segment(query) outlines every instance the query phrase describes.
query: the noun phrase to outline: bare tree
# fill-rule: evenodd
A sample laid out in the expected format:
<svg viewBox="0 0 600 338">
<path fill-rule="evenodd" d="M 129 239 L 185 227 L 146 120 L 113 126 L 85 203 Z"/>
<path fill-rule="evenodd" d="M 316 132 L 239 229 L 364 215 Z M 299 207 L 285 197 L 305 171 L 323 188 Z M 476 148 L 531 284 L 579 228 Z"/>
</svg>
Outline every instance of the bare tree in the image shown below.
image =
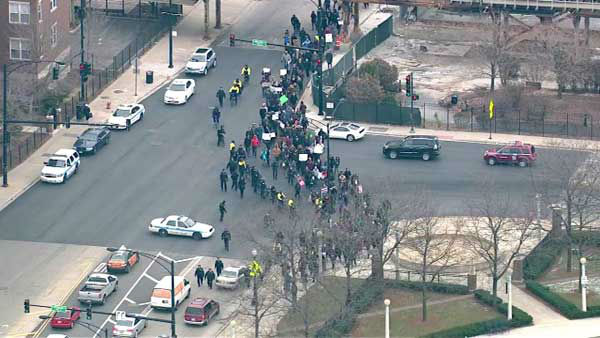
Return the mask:
<svg viewBox="0 0 600 338">
<path fill-rule="evenodd" d="M 468 201 L 464 204 L 471 206 L 469 223 L 463 225 L 463 231 L 472 251 L 484 260 L 492 277 L 492 287 L 493 295 L 497 296 L 498 281 L 509 268 L 516 256 L 520 253 L 523 246 L 530 236 L 533 228 L 533 220 L 530 216 L 529 210 L 521 210 L 508 193 L 500 193 L 495 184 L 491 184 L 486 186 L 476 200 Z M 524 218 L 518 215 L 526 215 Z"/>
<path fill-rule="evenodd" d="M 427 321 L 427 283 L 433 281 L 434 277 L 455 264 L 451 260 L 456 253 L 455 243 L 459 230 L 459 225 L 442 223 L 439 218 L 435 217 L 435 210 L 431 205 L 427 198 L 423 196 L 421 203 L 421 216 L 416 220 L 414 229 L 412 235 L 406 240 L 406 247 L 415 253 L 415 261 L 419 262 L 418 266 L 421 277 L 422 321 Z M 432 276 L 430 281 L 427 278 L 428 274 Z"/>
</svg>

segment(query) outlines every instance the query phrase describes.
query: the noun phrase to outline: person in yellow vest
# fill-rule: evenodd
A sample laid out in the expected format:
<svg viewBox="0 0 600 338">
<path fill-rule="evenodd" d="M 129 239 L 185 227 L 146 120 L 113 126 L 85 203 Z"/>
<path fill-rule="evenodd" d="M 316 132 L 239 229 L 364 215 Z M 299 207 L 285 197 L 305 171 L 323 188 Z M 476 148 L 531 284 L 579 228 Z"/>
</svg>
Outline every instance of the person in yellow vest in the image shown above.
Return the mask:
<svg viewBox="0 0 600 338">
<path fill-rule="evenodd" d="M 291 210 L 292 209 L 295 207 L 295 203 L 293 199 L 289 199 L 288 202 L 288 206 Z"/>
<path fill-rule="evenodd" d="M 284 205 L 285 195 L 283 192 L 278 192 L 277 194 L 277 198 L 279 206 L 280 207 L 282 207 Z"/>
<path fill-rule="evenodd" d="M 237 104 L 238 95 L 239 95 L 241 90 L 240 89 L 239 87 L 235 85 L 235 82 L 229 90 L 230 98 L 230 102 Z"/>
</svg>

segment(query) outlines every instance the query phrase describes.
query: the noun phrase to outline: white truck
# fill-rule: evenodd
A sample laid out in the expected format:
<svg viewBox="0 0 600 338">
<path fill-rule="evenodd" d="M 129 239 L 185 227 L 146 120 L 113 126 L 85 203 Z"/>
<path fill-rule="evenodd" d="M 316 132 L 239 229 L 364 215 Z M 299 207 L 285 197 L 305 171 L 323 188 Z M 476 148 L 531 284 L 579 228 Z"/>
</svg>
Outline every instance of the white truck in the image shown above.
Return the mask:
<svg viewBox="0 0 600 338">
<path fill-rule="evenodd" d="M 90 275 L 78 294 L 78 300 L 83 303 L 91 303 L 104 304 L 107 297 L 117 290 L 118 284 L 118 279 L 116 276 L 102 273 L 95 273 Z"/>
</svg>

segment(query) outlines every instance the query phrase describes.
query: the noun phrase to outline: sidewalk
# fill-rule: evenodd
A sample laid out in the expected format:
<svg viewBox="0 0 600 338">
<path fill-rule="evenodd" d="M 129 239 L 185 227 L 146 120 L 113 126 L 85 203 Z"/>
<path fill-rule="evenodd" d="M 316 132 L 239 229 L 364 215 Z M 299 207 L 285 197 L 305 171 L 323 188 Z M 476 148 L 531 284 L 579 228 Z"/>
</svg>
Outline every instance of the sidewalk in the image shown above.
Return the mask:
<svg viewBox="0 0 600 338">
<path fill-rule="evenodd" d="M 89 122 L 102 123 L 108 119 L 114 108 L 121 104 L 128 104 L 134 101 L 139 102 L 151 95 L 163 85 L 178 75 L 185 65 L 187 59 L 195 47 L 208 46 L 214 41 L 202 39 L 203 33 L 204 11 L 203 2 L 199 1 L 194 7 L 184 6 L 184 17 L 174 29 L 178 34 L 174 39 L 173 58 L 174 68 L 168 68 L 168 36 L 164 36 L 138 60 L 138 97 L 134 96 L 135 75 L 132 68 L 127 70 L 91 102 L 90 107 L 94 117 Z M 61 148 L 71 148 L 76 139 L 87 127 L 83 126 L 73 126 L 69 129 L 61 128 L 54 131 L 53 137 L 49 140 L 26 160 L 18 166 L 9 171 L 8 176 L 9 187 L 0 189 L 0 211 L 6 207 L 38 181 L 40 172 L 47 157 Z M 222 3 L 222 22 L 224 27 L 235 23 L 248 8 L 256 5 L 257 1 L 231 0 Z M 144 73 L 150 70 L 154 72 L 154 82 L 150 84 L 145 84 Z M 213 39 L 223 30 L 213 30 L 214 23 L 211 22 L 211 37 Z M 106 109 L 108 101 L 111 105 L 111 109 Z"/>
</svg>

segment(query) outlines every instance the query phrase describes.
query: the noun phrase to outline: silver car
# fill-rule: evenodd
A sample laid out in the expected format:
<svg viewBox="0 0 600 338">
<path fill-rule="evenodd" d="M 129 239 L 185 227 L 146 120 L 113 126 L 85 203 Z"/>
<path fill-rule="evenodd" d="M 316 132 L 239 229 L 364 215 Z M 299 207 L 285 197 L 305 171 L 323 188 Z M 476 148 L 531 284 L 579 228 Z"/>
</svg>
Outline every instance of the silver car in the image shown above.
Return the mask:
<svg viewBox="0 0 600 338">
<path fill-rule="evenodd" d="M 140 318 L 136 318 L 128 317 L 123 313 L 117 312 L 116 321 L 112 333 L 113 337 L 137 337 L 140 333 L 147 325 L 146 319 Z"/>
</svg>

